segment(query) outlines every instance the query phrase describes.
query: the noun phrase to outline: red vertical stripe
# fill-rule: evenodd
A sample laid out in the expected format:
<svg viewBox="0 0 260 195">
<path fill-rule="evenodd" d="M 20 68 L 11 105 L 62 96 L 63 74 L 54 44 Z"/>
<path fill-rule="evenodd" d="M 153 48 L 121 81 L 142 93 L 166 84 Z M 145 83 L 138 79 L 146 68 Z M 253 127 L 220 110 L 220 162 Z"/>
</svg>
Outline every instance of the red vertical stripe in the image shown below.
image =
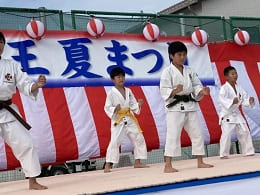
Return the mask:
<svg viewBox="0 0 260 195">
<path fill-rule="evenodd" d="M 201 45 L 202 43 L 203 45 L 203 40 L 202 35 L 200 31 L 201 30 L 196 30 L 195 32 L 197 39 Z"/>
<path fill-rule="evenodd" d="M 245 38 L 243 33 L 240 29 L 237 33 L 240 40 L 244 45 L 246 41 L 245 42 Z"/>
<path fill-rule="evenodd" d="M 151 23 L 148 23 L 147 26 L 147 30 L 150 35 L 152 38 L 153 40 L 155 36 L 154 34 L 154 31 Z"/>
<path fill-rule="evenodd" d="M 200 103 L 201 110 L 206 122 L 210 136 L 210 144 L 219 143 L 220 138 L 221 134 L 221 128 L 219 124 L 219 118 L 213 102 L 211 96 L 207 95 L 205 96 L 204 96 L 202 101 Z"/>
<path fill-rule="evenodd" d="M 22 102 L 19 91 L 17 90 L 15 94 L 14 94 L 12 98 L 12 102 L 17 106 L 20 113 L 25 120 L 25 115 L 23 107 Z"/>
<path fill-rule="evenodd" d="M 95 19 L 91 19 L 90 22 L 91 29 L 92 29 L 94 33 L 98 34 L 97 29 L 97 28 L 96 24 Z"/>
<path fill-rule="evenodd" d="M 153 117 L 152 113 L 148 104 L 145 96 L 141 88 L 142 87 L 130 87 L 135 96 L 136 99 L 143 99 L 145 103 L 142 105 L 141 114 L 136 116 L 138 119 L 140 126 L 143 131 L 143 133 L 146 143 L 148 152 L 149 151 L 153 149 L 158 149 L 159 147 L 159 138 L 156 126 Z"/>
<path fill-rule="evenodd" d="M 184 147 L 191 146 L 191 141 L 187 133 L 183 127 L 181 134 L 181 146 Z"/>
<path fill-rule="evenodd" d="M 106 151 L 111 137 L 110 126 L 111 123 L 109 118 L 108 117 L 105 113 L 104 108 L 106 96 L 106 93 L 104 87 L 85 87 L 85 89 L 88 99 L 91 108 L 92 114 L 94 119 L 98 137 L 100 149 L 100 156 L 103 157 L 106 155 Z"/>
<path fill-rule="evenodd" d="M 222 61 L 220 62 L 216 62 L 216 66 L 220 80 L 222 86 L 226 81 L 224 74 L 224 69 L 228 66 L 230 66 L 230 62 L 228 61 Z"/>
<path fill-rule="evenodd" d="M 38 36 L 38 26 L 36 21 L 34 20 L 32 20 L 31 23 L 31 27 L 35 35 Z"/>
<path fill-rule="evenodd" d="M 72 122 L 67 104 L 64 92 L 62 88 L 54 88 L 52 89 L 43 89 L 43 93 L 49 116 L 53 132 L 54 140 L 55 140 L 56 154 L 56 162 L 63 162 L 67 160 L 76 159 L 78 158 L 78 150 L 76 138 Z"/>
</svg>

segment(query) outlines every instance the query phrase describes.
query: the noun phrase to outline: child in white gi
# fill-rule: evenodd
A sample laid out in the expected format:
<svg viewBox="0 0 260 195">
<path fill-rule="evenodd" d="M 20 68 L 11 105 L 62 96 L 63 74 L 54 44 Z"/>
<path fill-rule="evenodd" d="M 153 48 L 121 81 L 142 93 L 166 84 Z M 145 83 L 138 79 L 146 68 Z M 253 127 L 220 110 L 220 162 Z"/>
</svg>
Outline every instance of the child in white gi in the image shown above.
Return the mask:
<svg viewBox="0 0 260 195">
<path fill-rule="evenodd" d="M 231 143 L 231 136 L 234 131 L 236 132 L 239 143 L 241 144 L 242 154 L 252 156 L 250 155 L 254 155 L 254 149 L 249 129 L 247 126 L 246 122 L 241 113 L 239 109 L 240 105 L 254 107 L 254 97 L 249 97 L 247 93 L 238 85 L 236 83 L 238 77 L 235 67 L 229 66 L 224 69 L 224 75 L 227 81 L 221 88 L 219 94 L 219 102 L 221 110 L 220 114 L 219 119 L 221 125 L 222 133 L 220 141 L 220 158 L 227 159 L 229 154 Z"/>
<path fill-rule="evenodd" d="M 133 113 L 139 114 L 143 101 L 141 98 L 137 102 L 132 92 L 129 88 L 124 87 L 125 77 L 125 73 L 123 69 L 119 67 L 111 69 L 110 76 L 115 85 L 112 89 L 108 92 L 105 104 L 104 109 L 109 118 L 111 118 L 111 139 L 109 145 L 107 149 L 106 158 L 106 162 L 104 171 L 105 173 L 110 172 L 110 163 L 118 163 L 119 159 L 119 147 L 121 143 L 126 134 L 134 146 L 134 153 L 135 159 L 134 168 L 142 168 L 149 167 L 141 163 L 140 159 L 147 159 L 147 150 L 145 141 L 140 127 L 136 118 Z"/>
<path fill-rule="evenodd" d="M 172 157 L 181 156 L 181 145 L 180 140 L 181 132 L 184 127 L 190 138 L 192 143 L 192 155 L 197 155 L 197 164 L 198 168 L 209 168 L 213 166 L 203 162 L 204 148 L 204 143 L 203 136 L 197 112 L 198 108 L 198 101 L 201 100 L 204 95 L 209 94 L 209 87 L 203 87 L 196 73 L 193 73 L 189 67 L 183 65 L 187 56 L 187 48 L 182 42 L 178 42 L 173 42 L 169 45 L 168 50 L 169 56 L 172 61 L 170 65 L 163 70 L 160 81 L 160 91 L 166 105 L 166 115 L 167 129 L 165 151 L 165 165 L 164 172 L 169 173 L 178 171 L 177 169 L 173 168 L 171 163 Z"/>
<path fill-rule="evenodd" d="M 47 187 L 40 184 L 36 181 L 36 176 L 40 175 L 41 169 L 38 156 L 32 140 L 28 131 L 31 127 L 16 113 L 20 113 L 19 112 L 16 106 L 11 101 L 12 97 L 16 92 L 16 86 L 20 92 L 35 99 L 38 92 L 38 88 L 40 88 L 45 85 L 46 81 L 45 76 L 39 76 L 38 81 L 34 83 L 31 81 L 26 73 L 22 71 L 20 66 L 11 60 L 2 59 L 1 56 L 3 52 L 5 44 L 5 38 L 2 32 L 0 32 L 0 135 L 3 139 L 11 148 L 16 158 L 19 160 L 25 176 L 29 178 L 29 189 L 42 190 L 47 189 Z"/>
</svg>

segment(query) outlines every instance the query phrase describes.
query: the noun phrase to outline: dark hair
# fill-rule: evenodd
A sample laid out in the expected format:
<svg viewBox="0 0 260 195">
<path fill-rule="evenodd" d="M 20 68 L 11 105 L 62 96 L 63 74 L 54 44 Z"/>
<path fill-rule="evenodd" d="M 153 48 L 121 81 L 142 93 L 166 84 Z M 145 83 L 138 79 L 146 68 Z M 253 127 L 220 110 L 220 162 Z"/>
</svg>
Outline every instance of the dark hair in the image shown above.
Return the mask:
<svg viewBox="0 0 260 195">
<path fill-rule="evenodd" d="M 225 68 L 224 71 L 224 76 L 227 76 L 230 71 L 232 70 L 236 70 L 233 66 L 229 66 Z"/>
<path fill-rule="evenodd" d="M 0 40 L 3 40 L 4 44 L 6 43 L 5 37 L 3 33 L 1 31 L 0 33 Z"/>
<path fill-rule="evenodd" d="M 185 51 L 187 54 L 187 48 L 184 43 L 183 43 L 179 41 L 175 41 L 175 42 L 170 43 L 168 47 L 168 52 L 170 56 L 170 54 L 174 55 L 175 53 Z"/>
<path fill-rule="evenodd" d="M 125 76 L 125 72 L 122 68 L 118 67 L 114 68 L 110 71 L 110 78 L 112 79 L 116 76 L 121 75 Z"/>
</svg>

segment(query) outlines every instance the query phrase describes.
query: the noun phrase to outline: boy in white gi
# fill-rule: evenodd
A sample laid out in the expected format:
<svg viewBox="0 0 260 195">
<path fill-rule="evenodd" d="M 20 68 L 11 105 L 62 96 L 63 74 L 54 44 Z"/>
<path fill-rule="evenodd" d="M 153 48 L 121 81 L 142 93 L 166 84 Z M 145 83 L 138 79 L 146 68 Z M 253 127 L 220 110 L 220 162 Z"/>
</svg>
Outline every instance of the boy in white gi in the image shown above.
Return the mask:
<svg viewBox="0 0 260 195">
<path fill-rule="evenodd" d="M 238 77 L 235 67 L 229 66 L 224 69 L 224 75 L 227 81 L 221 88 L 219 94 L 219 102 L 221 110 L 219 118 L 220 123 L 222 131 L 220 142 L 220 158 L 227 159 L 229 154 L 231 143 L 231 136 L 234 131 L 236 132 L 238 140 L 241 144 L 242 154 L 252 156 L 250 155 L 254 155 L 254 149 L 249 129 L 244 118 L 243 117 L 239 109 L 240 105 L 254 107 L 254 97 L 249 97 L 247 93 L 238 85 L 236 83 Z"/>
<path fill-rule="evenodd" d="M 12 61 L 13 60 L 2 59 L 1 56 L 3 52 L 5 44 L 5 38 L 2 32 L 0 32 L 0 135 L 3 139 L 11 148 L 15 156 L 20 162 L 25 176 L 29 178 L 29 189 L 42 190 L 47 189 L 47 187 L 40 184 L 36 181 L 36 176 L 40 175 L 41 169 L 38 156 L 32 140 L 29 133 L 30 126 L 20 117 L 19 112 L 16 106 L 12 102 L 12 97 L 16 92 L 16 86 L 20 92 L 35 99 L 38 92 L 38 88 L 40 88 L 45 85 L 46 81 L 45 76 L 39 76 L 38 81 L 34 83 L 31 81 L 26 73 L 22 71 L 20 66 Z"/>
<path fill-rule="evenodd" d="M 209 87 L 203 87 L 196 73 L 195 73 L 187 66 L 183 65 L 187 56 L 187 48 L 182 42 L 173 42 L 169 45 L 168 50 L 169 56 L 172 61 L 170 65 L 163 70 L 160 81 L 160 91 L 166 105 L 166 115 L 167 129 L 165 149 L 165 165 L 164 172 L 169 173 L 179 171 L 172 167 L 172 157 L 181 156 L 181 145 L 180 140 L 181 132 L 184 127 L 190 138 L 192 143 L 192 155 L 197 155 L 197 164 L 198 168 L 209 168 L 213 166 L 203 162 L 204 148 L 204 143 L 203 136 L 197 112 L 198 108 L 198 101 L 201 100 L 204 95 L 209 94 Z"/>
<path fill-rule="evenodd" d="M 121 143 L 126 134 L 134 146 L 134 155 L 135 159 L 134 168 L 144 168 L 149 167 L 141 163 L 140 159 L 147 159 L 147 150 L 145 141 L 140 127 L 136 118 L 133 113 L 139 114 L 143 101 L 141 98 L 137 102 L 132 92 L 129 88 L 124 87 L 125 77 L 125 73 L 123 69 L 119 67 L 111 69 L 110 76 L 115 85 L 112 89 L 108 92 L 105 104 L 104 109 L 106 113 L 111 120 L 111 139 L 109 145 L 107 149 L 106 158 L 106 162 L 104 172 L 106 173 L 111 171 L 110 163 L 118 163 L 119 159 L 119 147 Z"/>
</svg>

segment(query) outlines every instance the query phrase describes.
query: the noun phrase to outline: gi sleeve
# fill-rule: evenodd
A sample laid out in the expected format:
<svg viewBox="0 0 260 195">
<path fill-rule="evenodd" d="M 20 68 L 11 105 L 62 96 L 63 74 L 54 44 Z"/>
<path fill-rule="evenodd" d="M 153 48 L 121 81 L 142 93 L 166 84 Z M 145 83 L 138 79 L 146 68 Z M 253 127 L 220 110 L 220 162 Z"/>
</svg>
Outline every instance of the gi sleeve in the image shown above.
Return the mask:
<svg viewBox="0 0 260 195">
<path fill-rule="evenodd" d="M 239 93 L 239 101 L 241 99 L 242 100 L 241 104 L 244 106 L 248 107 L 252 107 L 251 108 L 255 106 L 255 102 L 254 104 L 250 104 L 249 100 L 250 98 L 247 92 L 242 88 L 240 88 Z"/>
<path fill-rule="evenodd" d="M 15 75 L 15 79 L 16 85 L 20 92 L 27 96 L 31 97 L 35 101 L 38 94 L 38 90 L 37 90 L 32 93 L 31 90 L 32 86 L 34 83 L 29 77 L 25 71 L 24 73 L 21 69 L 20 65 L 14 63 Z"/>
<path fill-rule="evenodd" d="M 116 106 L 113 105 L 113 98 L 111 93 L 110 91 L 107 95 L 105 103 L 104 110 L 107 115 L 110 119 L 112 119 L 115 113 L 114 113 Z"/>
<path fill-rule="evenodd" d="M 166 70 L 165 69 L 162 73 L 160 80 L 160 92 L 164 101 L 168 101 L 170 97 L 170 95 L 172 92 L 173 88 L 171 80 L 171 76 L 169 72 Z"/>
<path fill-rule="evenodd" d="M 129 104 L 130 110 L 134 112 L 136 114 L 140 114 L 141 109 L 137 101 L 136 102 L 136 98 L 135 98 L 133 93 L 132 92 L 130 88 L 129 90 Z"/>
<path fill-rule="evenodd" d="M 194 95 L 194 99 L 197 101 L 200 101 L 202 99 L 203 95 L 204 94 L 199 95 L 200 92 L 203 88 L 202 84 L 197 74 L 198 73 L 194 73 L 190 74 L 192 75 L 191 82 L 192 80 L 192 86 L 194 90 L 193 95 Z"/>
</svg>

